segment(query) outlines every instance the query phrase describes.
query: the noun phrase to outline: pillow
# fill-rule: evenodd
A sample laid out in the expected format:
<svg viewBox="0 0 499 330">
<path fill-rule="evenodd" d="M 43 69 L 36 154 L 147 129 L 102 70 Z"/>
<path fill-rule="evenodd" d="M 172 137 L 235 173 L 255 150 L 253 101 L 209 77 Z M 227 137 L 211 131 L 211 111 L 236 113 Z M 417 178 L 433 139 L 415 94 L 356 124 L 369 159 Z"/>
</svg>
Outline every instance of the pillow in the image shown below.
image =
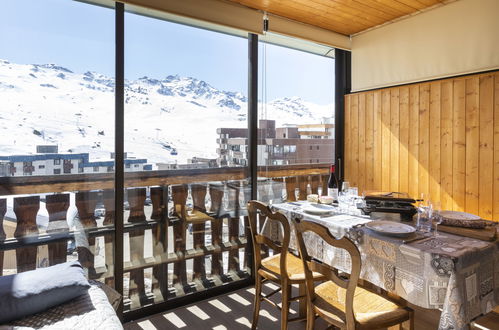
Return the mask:
<svg viewBox="0 0 499 330">
<path fill-rule="evenodd" d="M 7 322 L 40 312 L 54 306 L 65 302 L 86 293 L 90 286 L 88 281 L 85 277 L 83 268 L 78 261 L 74 261 L 12 275 L 0 277 L 0 324 Z"/>
</svg>

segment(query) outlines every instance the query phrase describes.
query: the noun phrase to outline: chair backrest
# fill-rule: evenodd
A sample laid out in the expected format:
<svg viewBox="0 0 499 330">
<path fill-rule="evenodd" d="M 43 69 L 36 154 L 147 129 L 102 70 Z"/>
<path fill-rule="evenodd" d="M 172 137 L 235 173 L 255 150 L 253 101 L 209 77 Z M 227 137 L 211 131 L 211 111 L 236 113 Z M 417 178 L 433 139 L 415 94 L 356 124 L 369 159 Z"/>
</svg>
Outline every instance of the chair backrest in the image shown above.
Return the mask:
<svg viewBox="0 0 499 330">
<path fill-rule="evenodd" d="M 313 305 L 315 299 L 314 286 L 314 281 L 312 276 L 312 272 L 316 272 L 320 273 L 328 280 L 332 281 L 337 285 L 345 290 L 344 311 L 339 311 L 344 315 L 337 315 L 341 319 L 346 321 L 347 329 L 354 328 L 355 324 L 355 318 L 353 308 L 353 301 L 356 287 L 359 279 L 361 267 L 361 258 L 359 250 L 353 242 L 346 237 L 340 239 L 336 239 L 325 226 L 309 221 L 302 221 L 298 220 L 293 220 L 295 226 L 300 255 L 304 265 L 304 269 L 306 280 L 307 296 L 308 304 Z M 346 250 L 349 254 L 351 258 L 351 270 L 348 279 L 343 278 L 338 276 L 338 271 L 334 267 L 321 262 L 311 257 L 308 252 L 307 245 L 304 240 L 304 234 L 308 232 L 314 233 L 330 246 Z"/>
<path fill-rule="evenodd" d="M 261 250 L 266 247 L 270 248 L 276 253 L 281 253 L 280 262 L 280 267 L 281 273 L 277 274 L 268 269 L 264 270 L 274 273 L 274 275 L 287 278 L 287 268 L 286 263 L 287 255 L 290 239 L 290 225 L 286 216 L 282 213 L 278 212 L 274 212 L 264 203 L 253 200 L 248 202 L 248 208 L 249 221 L 253 245 L 254 252 L 255 272 L 263 266 L 261 265 L 262 255 Z M 259 234 L 257 222 L 258 218 L 258 214 L 271 223 L 274 221 L 281 225 L 282 231 L 282 238 L 281 242 L 275 242 L 265 235 Z"/>
</svg>

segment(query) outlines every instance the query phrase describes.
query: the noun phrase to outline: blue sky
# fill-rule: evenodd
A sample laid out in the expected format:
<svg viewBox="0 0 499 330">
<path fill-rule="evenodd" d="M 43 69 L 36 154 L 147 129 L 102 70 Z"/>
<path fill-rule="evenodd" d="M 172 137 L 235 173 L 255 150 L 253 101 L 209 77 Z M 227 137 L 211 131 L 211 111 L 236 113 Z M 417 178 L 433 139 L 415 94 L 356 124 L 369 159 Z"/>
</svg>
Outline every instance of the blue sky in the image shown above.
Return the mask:
<svg viewBox="0 0 499 330">
<path fill-rule="evenodd" d="M 77 72 L 93 71 L 114 76 L 114 14 L 113 10 L 68 0 L 30 0 L 14 1 L 2 0 L 2 11 L 0 11 L 0 58 L 17 63 L 56 63 Z M 125 72 L 127 80 L 145 76 L 160 78 L 173 74 L 193 77 L 204 80 L 217 88 L 247 94 L 247 39 L 231 36 L 131 14 L 126 14 L 125 19 Z M 334 60 L 267 44 L 266 54 L 267 82 L 267 101 L 288 96 L 299 96 L 305 100 L 321 104 L 333 103 L 334 96 Z"/>
</svg>

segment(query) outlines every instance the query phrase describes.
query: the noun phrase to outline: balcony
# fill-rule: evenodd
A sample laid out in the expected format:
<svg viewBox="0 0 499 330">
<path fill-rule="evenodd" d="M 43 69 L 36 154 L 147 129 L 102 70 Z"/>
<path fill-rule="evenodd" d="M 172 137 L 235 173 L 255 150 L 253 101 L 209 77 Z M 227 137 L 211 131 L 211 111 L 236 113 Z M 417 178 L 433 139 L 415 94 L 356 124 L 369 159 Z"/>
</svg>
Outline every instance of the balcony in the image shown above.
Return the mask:
<svg viewBox="0 0 499 330">
<path fill-rule="evenodd" d="M 251 194 L 247 181 L 246 168 L 212 168 L 208 169 L 135 172 L 125 172 L 127 202 L 124 213 L 124 250 L 119 254 L 124 255 L 124 293 L 125 311 L 132 311 L 159 302 L 166 301 L 250 277 L 251 260 L 250 251 L 247 247 L 247 225 L 245 205 Z M 4 220 L 0 229 L 0 272 L 5 275 L 35 269 L 43 263 L 50 265 L 78 259 L 88 271 L 88 277 L 113 286 L 115 282 L 114 263 L 115 208 L 114 203 L 114 173 L 0 178 L 0 219 L 4 219 L 11 202 L 15 221 Z M 287 195 L 293 201 L 298 193 L 303 200 L 309 191 L 317 193 L 320 186 L 324 192 L 329 167 L 325 164 L 310 166 L 299 165 L 262 167 L 258 169 L 258 198 L 262 200 L 281 199 Z M 186 204 L 193 209 L 203 211 L 217 222 L 189 224 L 174 211 L 180 192 L 174 187 L 189 187 L 191 198 Z M 49 223 L 41 226 L 37 216 L 46 207 Z M 70 220 L 67 215 L 70 208 L 76 208 L 78 217 Z M 150 205 L 146 202 L 148 190 L 150 195 Z"/>
</svg>

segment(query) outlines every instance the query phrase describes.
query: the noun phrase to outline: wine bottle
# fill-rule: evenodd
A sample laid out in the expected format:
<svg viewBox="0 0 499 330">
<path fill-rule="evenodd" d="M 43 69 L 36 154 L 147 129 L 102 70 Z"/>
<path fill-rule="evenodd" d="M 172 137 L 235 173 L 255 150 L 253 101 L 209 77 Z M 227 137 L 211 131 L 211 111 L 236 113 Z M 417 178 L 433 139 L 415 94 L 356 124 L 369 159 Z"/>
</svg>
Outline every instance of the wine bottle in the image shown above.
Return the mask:
<svg viewBox="0 0 499 330">
<path fill-rule="evenodd" d="M 335 167 L 334 163 L 331 167 L 330 174 L 328 182 L 328 196 L 332 197 L 336 203 L 338 197 L 338 181 L 335 172 Z"/>
</svg>

